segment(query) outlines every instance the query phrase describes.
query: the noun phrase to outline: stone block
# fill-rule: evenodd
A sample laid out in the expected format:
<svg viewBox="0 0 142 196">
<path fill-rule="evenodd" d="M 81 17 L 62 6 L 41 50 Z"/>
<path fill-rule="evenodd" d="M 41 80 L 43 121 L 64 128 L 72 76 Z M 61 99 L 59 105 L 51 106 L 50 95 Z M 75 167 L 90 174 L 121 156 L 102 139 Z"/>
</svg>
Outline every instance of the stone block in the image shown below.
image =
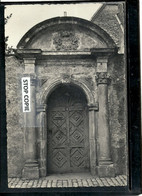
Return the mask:
<svg viewBox="0 0 142 196">
<path fill-rule="evenodd" d="M 44 168 L 40 168 L 39 171 L 40 177 L 45 177 L 47 175 L 46 170 L 46 168 L 42 167 Z"/>
<path fill-rule="evenodd" d="M 112 164 L 108 165 L 99 165 L 97 168 L 98 172 L 98 176 L 101 177 L 115 177 L 115 172 L 114 165 Z"/>
<path fill-rule="evenodd" d="M 28 166 L 26 164 L 22 171 L 22 178 L 29 179 L 38 179 L 39 177 L 39 170 L 38 165 L 36 166 Z"/>
</svg>

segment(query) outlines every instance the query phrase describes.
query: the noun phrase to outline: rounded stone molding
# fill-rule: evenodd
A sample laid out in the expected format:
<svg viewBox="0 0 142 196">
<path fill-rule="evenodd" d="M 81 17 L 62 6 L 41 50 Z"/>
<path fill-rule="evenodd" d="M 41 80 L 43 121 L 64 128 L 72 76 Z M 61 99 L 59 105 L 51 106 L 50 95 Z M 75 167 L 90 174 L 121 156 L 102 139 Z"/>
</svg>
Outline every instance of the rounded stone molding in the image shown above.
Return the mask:
<svg viewBox="0 0 142 196">
<path fill-rule="evenodd" d="M 85 84 L 80 81 L 72 80 L 74 79 L 68 80 L 67 79 L 64 83 L 64 78 L 59 78 L 53 81 L 52 82 L 48 87 L 44 89 L 43 93 L 42 93 L 40 102 L 46 104 L 47 100 L 49 96 L 54 90 L 56 88 L 60 85 L 66 83 L 66 84 L 70 84 L 75 85 L 81 88 L 85 94 L 88 102 L 88 105 L 92 105 L 93 104 L 94 106 L 95 101 L 93 95 L 91 91 Z"/>
<path fill-rule="evenodd" d="M 27 48 L 28 48 L 29 43 L 32 42 L 33 38 L 36 37 L 46 30 L 56 26 L 64 25 L 66 26 L 67 24 L 71 26 L 74 25 L 86 28 L 88 32 L 92 32 L 100 38 L 105 42 L 108 48 L 115 48 L 116 46 L 112 38 L 102 29 L 97 25 L 87 20 L 75 17 L 54 17 L 56 18 L 49 19 L 44 21 L 40 23 L 39 23 L 33 27 L 24 35 L 20 41 L 17 46 L 18 49 Z M 75 42 L 76 44 L 76 40 L 73 40 L 73 46 Z"/>
</svg>

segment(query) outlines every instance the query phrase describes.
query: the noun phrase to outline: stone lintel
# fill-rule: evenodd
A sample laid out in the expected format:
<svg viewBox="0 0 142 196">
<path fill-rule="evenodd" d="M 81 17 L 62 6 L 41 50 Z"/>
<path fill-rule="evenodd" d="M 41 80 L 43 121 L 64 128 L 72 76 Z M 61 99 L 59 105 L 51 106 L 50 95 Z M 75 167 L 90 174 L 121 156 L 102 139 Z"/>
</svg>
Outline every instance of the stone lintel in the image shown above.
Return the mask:
<svg viewBox="0 0 142 196">
<path fill-rule="evenodd" d="M 46 104 L 41 104 L 43 105 L 37 105 L 37 107 L 36 108 L 38 113 L 41 112 L 46 112 L 47 106 Z"/>
<path fill-rule="evenodd" d="M 97 111 L 99 110 L 99 105 L 97 101 L 96 103 L 88 106 L 89 107 L 89 111 L 94 111 L 92 110 Z"/>
</svg>

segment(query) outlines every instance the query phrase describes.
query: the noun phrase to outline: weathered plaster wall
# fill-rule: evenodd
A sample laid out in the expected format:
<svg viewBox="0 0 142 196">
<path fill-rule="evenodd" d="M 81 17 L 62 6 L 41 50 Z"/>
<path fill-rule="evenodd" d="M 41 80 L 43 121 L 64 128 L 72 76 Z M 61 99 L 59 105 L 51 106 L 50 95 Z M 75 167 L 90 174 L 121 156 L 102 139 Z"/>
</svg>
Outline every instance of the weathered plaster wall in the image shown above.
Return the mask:
<svg viewBox="0 0 142 196">
<path fill-rule="evenodd" d="M 116 55 L 115 57 L 111 58 L 111 59 L 108 65 L 108 71 L 111 77 L 111 82 L 109 86 L 109 96 L 108 94 L 109 102 L 109 113 L 110 123 L 111 141 L 112 149 L 111 147 L 113 161 L 116 167 L 116 174 L 122 173 L 126 173 L 127 159 L 127 153 L 128 155 L 127 148 L 127 133 L 128 135 L 127 128 L 127 97 L 126 99 L 127 93 L 127 88 L 126 83 L 127 85 L 126 78 L 126 65 L 124 55 Z"/>
<path fill-rule="evenodd" d="M 21 168 L 23 167 L 24 161 L 23 150 L 24 142 L 23 121 L 21 99 L 20 78 L 20 77 L 23 72 L 24 67 L 23 66 L 15 57 L 11 56 L 7 57 L 6 58 L 6 98 L 7 118 L 7 149 L 8 169 L 8 175 L 11 177 L 20 177 L 21 175 Z"/>
</svg>

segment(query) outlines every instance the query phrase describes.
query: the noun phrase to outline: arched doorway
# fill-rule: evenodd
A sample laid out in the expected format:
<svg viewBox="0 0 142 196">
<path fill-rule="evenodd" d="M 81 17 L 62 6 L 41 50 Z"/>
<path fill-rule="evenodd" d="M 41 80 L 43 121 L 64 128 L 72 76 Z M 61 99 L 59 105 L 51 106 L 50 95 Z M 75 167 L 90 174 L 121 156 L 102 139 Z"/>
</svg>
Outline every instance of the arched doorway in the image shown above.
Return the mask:
<svg viewBox="0 0 142 196">
<path fill-rule="evenodd" d="M 85 172 L 89 171 L 90 164 L 89 159 L 89 138 L 88 112 L 87 101 L 86 97 L 83 92 L 79 87 L 72 85 L 66 84 L 62 84 L 52 92 L 48 99 L 47 104 L 47 163 L 47 173 L 58 173 L 81 172 Z"/>
</svg>

